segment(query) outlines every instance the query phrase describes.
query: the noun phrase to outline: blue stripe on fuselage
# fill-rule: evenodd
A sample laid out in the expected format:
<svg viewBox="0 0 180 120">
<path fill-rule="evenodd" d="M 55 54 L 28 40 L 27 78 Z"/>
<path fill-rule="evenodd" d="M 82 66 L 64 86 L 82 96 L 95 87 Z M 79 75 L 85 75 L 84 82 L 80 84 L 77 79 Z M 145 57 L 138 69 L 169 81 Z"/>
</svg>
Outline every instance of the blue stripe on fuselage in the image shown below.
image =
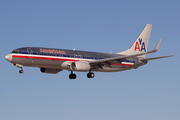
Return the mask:
<svg viewBox="0 0 180 120">
<path fill-rule="evenodd" d="M 22 54 L 26 54 L 37 55 L 50 56 L 64 57 L 73 58 L 89 59 L 96 60 L 105 59 L 107 58 L 96 57 L 92 57 L 88 56 L 87 58 L 87 56 L 73 55 L 66 55 L 60 54 L 46 53 L 37 53 L 32 51 L 32 53 L 27 52 L 23 51 L 23 52 L 20 53 Z M 137 58 L 135 59 L 127 60 L 124 62 L 134 63 L 135 63 L 135 62 Z M 108 58 L 111 56 L 107 57 Z"/>
</svg>

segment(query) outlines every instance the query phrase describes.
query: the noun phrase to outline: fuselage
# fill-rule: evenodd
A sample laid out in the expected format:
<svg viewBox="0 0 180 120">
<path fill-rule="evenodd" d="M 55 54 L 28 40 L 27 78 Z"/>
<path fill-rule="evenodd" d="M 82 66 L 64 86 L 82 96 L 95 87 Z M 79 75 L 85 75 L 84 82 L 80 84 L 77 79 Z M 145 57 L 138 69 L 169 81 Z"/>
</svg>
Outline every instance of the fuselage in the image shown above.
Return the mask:
<svg viewBox="0 0 180 120">
<path fill-rule="evenodd" d="M 104 53 L 95 52 L 79 51 L 75 50 L 57 49 L 50 48 L 32 47 L 25 47 L 23 48 L 19 48 L 14 50 L 9 54 L 6 57 L 8 61 L 14 64 L 18 64 L 24 66 L 36 67 L 43 68 L 49 68 L 63 70 L 63 69 L 67 70 L 71 70 L 72 69 L 68 66 L 73 62 L 88 62 L 93 61 L 110 58 L 112 57 L 123 56 L 118 54 Z M 140 66 L 145 64 L 141 62 L 139 62 L 138 57 L 133 57 L 135 58 L 129 58 L 121 64 L 117 62 L 112 65 L 110 66 L 112 67 L 106 66 L 104 66 L 100 68 L 91 68 L 91 71 L 108 72 L 113 72 L 126 70 L 139 67 Z M 83 71 L 78 71 L 81 72 Z"/>
</svg>

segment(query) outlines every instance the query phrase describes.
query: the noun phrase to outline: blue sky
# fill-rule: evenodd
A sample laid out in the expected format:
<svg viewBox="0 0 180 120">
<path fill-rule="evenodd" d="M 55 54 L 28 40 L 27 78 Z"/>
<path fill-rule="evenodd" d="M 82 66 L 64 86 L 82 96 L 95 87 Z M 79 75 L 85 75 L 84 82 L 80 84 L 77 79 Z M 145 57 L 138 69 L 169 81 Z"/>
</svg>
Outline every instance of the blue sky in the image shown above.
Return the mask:
<svg viewBox="0 0 180 120">
<path fill-rule="evenodd" d="M 140 0 L 132 1 L 121 1 L 115 0 L 111 1 L 105 0 L 98 0 L 85 1 L 79 0 L 73 1 L 43 0 L 19 0 L 15 1 L 11 0 L 6 1 L 0 0 L 0 30 L 1 66 L 0 70 L 1 74 L 0 85 L 0 120 L 47 120 L 51 119 L 56 120 L 109 120 L 121 120 L 119 119 L 129 120 L 180 120 L 180 84 L 179 65 L 178 63 L 180 58 L 179 53 L 180 39 L 179 41 L 180 2 L 175 0 L 169 1 L 165 0 L 153 1 L 144 1 Z M 69 80 L 68 76 L 70 72 L 66 71 L 62 71 L 56 75 L 46 74 L 41 73 L 38 68 L 34 68 L 24 67 L 24 74 L 18 74 L 19 69 L 15 67 L 3 58 L 14 49 L 21 47 L 45 47 L 71 49 L 102 52 L 109 53 L 109 52 L 116 53 L 128 49 L 146 24 L 153 24 L 148 50 L 152 50 L 160 38 L 162 41 L 159 51 L 154 54 L 147 55 L 147 57 L 153 57 L 167 55 L 176 55 L 171 58 L 162 59 L 151 61 L 146 65 L 134 70 L 112 73 L 95 73 L 95 79 L 86 79 L 86 73 L 76 72 L 77 76 L 77 80 Z"/>
</svg>

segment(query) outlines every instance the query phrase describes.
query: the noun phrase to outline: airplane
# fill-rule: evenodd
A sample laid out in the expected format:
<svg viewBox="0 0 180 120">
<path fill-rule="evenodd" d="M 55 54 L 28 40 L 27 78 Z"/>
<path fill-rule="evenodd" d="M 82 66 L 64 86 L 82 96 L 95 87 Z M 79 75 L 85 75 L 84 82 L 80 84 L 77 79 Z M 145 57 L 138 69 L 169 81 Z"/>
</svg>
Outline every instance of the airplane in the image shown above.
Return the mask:
<svg viewBox="0 0 180 120">
<path fill-rule="evenodd" d="M 39 67 L 41 72 L 44 73 L 56 74 L 63 70 L 67 70 L 72 72 L 68 75 L 70 79 L 76 79 L 76 74 L 73 73 L 74 71 L 79 72 L 88 72 L 87 75 L 88 78 L 94 78 L 95 75 L 94 72 L 115 72 L 128 70 L 137 68 L 148 63 L 149 60 L 153 60 L 162 58 L 171 57 L 174 55 L 149 58 L 145 58 L 146 54 L 153 53 L 157 51 L 160 45 L 162 39 L 160 39 L 155 48 L 151 51 L 147 51 L 148 44 L 152 26 L 151 24 L 146 24 L 144 28 L 132 45 L 128 50 L 114 54 L 110 53 L 91 52 L 74 50 L 60 49 L 49 48 L 37 47 L 27 47 L 19 48 L 14 50 L 10 53 L 5 56 L 5 59 L 10 62 L 16 67 L 21 68 L 18 73 L 23 73 L 23 66 L 34 67 Z"/>
</svg>

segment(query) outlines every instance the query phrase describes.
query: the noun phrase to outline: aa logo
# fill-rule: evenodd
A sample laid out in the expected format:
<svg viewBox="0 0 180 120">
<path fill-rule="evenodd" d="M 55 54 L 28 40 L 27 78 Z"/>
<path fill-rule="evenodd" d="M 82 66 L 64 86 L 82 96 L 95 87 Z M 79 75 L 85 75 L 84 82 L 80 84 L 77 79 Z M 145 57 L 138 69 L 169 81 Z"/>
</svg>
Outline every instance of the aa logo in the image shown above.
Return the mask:
<svg viewBox="0 0 180 120">
<path fill-rule="evenodd" d="M 143 41 L 142 43 L 142 38 L 139 38 L 139 42 L 137 41 L 136 40 L 134 51 L 139 50 L 139 51 L 143 51 L 143 49 L 146 53 L 145 43 Z M 141 47 L 140 48 L 140 46 L 141 46 Z"/>
</svg>

